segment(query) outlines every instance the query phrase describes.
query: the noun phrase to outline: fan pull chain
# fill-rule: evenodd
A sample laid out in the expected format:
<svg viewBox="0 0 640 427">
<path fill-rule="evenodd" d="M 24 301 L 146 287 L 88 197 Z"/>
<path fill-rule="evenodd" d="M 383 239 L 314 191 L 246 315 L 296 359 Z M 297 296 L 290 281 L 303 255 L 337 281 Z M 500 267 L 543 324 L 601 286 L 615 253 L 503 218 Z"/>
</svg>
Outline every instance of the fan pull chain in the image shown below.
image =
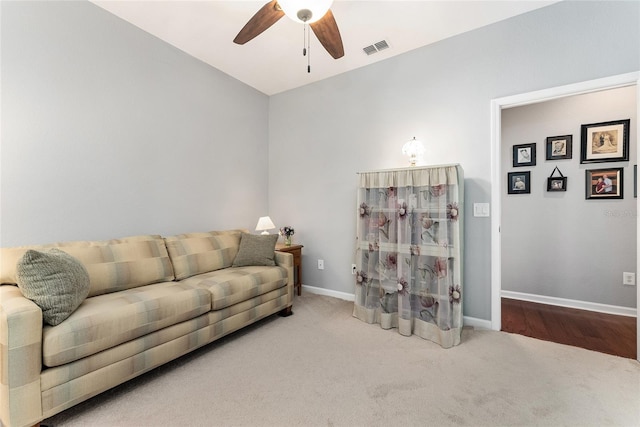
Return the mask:
<svg viewBox="0 0 640 427">
<path fill-rule="evenodd" d="M 305 23 L 303 26 L 303 56 L 307 56 L 308 63 L 307 66 L 307 70 L 309 74 L 311 69 L 310 64 L 310 33 L 308 29 L 308 24 Z"/>
<path fill-rule="evenodd" d="M 303 56 L 305 56 L 307 55 L 307 51 L 306 47 L 307 43 L 307 26 L 305 23 L 303 26 Z"/>
<path fill-rule="evenodd" d="M 310 37 L 308 37 L 307 40 L 307 51 L 308 55 L 307 56 L 308 61 L 307 70 L 309 74 L 311 69 L 310 64 Z"/>
</svg>

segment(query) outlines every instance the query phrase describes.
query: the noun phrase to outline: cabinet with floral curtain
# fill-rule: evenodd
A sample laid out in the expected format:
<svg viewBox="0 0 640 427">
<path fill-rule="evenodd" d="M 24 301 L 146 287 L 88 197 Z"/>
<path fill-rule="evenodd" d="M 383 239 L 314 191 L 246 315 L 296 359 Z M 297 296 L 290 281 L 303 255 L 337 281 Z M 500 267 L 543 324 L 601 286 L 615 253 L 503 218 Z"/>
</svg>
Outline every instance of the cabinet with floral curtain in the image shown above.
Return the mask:
<svg viewBox="0 0 640 427">
<path fill-rule="evenodd" d="M 370 323 L 378 323 L 385 329 L 397 328 L 402 335 L 414 334 L 438 343 L 445 348 L 459 344 L 462 325 L 463 280 L 462 276 L 463 208 L 463 171 L 459 165 L 448 165 L 359 173 L 357 199 L 356 296 L 353 316 Z"/>
</svg>

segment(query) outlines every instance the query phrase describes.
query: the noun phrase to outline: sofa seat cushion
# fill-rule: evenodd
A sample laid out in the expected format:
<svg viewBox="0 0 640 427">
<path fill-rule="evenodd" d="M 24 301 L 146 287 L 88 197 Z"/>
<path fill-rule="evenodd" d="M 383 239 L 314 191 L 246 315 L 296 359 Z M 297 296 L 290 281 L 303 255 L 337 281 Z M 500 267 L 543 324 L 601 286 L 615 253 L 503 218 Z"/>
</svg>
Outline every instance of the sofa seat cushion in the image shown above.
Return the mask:
<svg viewBox="0 0 640 427">
<path fill-rule="evenodd" d="M 182 283 L 164 282 L 88 298 L 64 321 L 56 326 L 44 326 L 43 331 L 43 364 L 49 367 L 57 366 L 77 360 L 169 326 L 194 318 L 209 311 L 211 297 L 207 290 Z"/>
<path fill-rule="evenodd" d="M 285 286 L 287 282 L 287 269 L 277 266 L 270 267 L 264 266 L 249 266 L 245 267 L 233 267 L 193 276 L 180 282 L 208 290 L 211 294 L 212 310 L 219 310 Z"/>
<path fill-rule="evenodd" d="M 43 370 L 40 379 L 40 387 L 42 391 L 48 390 L 94 372 L 99 369 L 107 368 L 123 360 L 137 356 L 146 351 L 189 335 L 194 332 L 209 327 L 208 314 L 204 315 L 170 326 L 97 353 L 67 364 Z M 200 345 L 208 341 L 209 334 L 204 334 L 196 340 L 189 340 L 189 345 L 195 341 Z M 185 352 L 185 347 L 177 349 L 180 353 L 174 354 L 174 358 Z M 144 357 L 145 362 L 153 362 Z M 131 369 L 138 368 L 131 365 Z"/>
</svg>

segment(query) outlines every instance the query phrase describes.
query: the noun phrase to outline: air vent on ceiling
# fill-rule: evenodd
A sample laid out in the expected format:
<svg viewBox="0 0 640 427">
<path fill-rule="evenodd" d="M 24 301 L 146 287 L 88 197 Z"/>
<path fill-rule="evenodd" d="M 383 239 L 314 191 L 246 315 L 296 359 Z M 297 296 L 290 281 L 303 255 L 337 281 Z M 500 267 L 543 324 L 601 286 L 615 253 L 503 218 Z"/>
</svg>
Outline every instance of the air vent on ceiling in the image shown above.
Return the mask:
<svg viewBox="0 0 640 427">
<path fill-rule="evenodd" d="M 389 48 L 389 46 L 386 40 L 383 40 L 363 48 L 363 50 L 367 55 L 371 55 L 385 49 Z"/>
</svg>

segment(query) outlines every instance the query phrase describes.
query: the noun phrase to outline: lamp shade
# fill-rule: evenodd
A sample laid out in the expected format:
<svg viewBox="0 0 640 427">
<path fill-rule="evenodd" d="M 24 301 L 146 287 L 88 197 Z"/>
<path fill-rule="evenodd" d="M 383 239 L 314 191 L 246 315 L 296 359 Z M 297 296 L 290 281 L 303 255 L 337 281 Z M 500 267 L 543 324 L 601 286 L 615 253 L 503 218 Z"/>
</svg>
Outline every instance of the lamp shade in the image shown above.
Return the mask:
<svg viewBox="0 0 640 427">
<path fill-rule="evenodd" d="M 421 142 L 417 140 L 414 136 L 413 139 L 404 144 L 402 148 L 402 154 L 409 156 L 410 166 L 415 166 L 417 159 L 423 157 L 421 156 L 425 153 L 425 149 Z"/>
<path fill-rule="evenodd" d="M 278 0 L 278 3 L 284 12 L 286 16 L 295 21 L 301 23 L 312 23 L 318 21 L 327 13 L 333 2 L 333 0 Z"/>
<path fill-rule="evenodd" d="M 267 235 L 270 233 L 266 230 L 268 230 L 276 228 L 269 216 L 259 217 L 259 219 L 256 227 L 256 231 L 262 231 L 262 233 L 260 234 Z"/>
</svg>

